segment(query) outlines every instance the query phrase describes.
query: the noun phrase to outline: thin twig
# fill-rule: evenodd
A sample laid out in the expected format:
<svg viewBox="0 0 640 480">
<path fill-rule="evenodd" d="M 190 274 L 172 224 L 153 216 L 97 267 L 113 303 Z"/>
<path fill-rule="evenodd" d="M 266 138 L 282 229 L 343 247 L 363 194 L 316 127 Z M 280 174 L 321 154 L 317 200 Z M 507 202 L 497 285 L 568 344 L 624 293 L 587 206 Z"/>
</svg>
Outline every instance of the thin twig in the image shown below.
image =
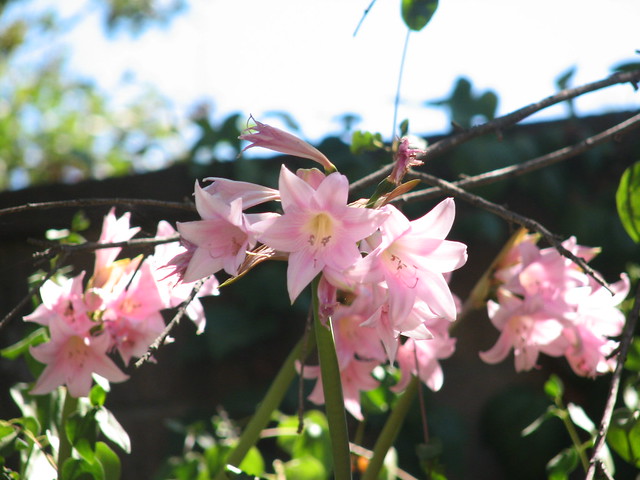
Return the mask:
<svg viewBox="0 0 640 480">
<path fill-rule="evenodd" d="M 201 280 L 194 285 L 188 298 L 184 301 L 183 301 L 175 315 L 167 325 L 163 331 L 149 347 L 146 353 L 135 362 L 135 367 L 139 367 L 149 360 L 152 356 L 165 342 L 171 331 L 180 321 L 184 316 L 189 305 L 196 297 L 204 282 Z"/>
<path fill-rule="evenodd" d="M 74 208 L 81 207 L 123 205 L 149 206 L 154 207 L 178 209 L 191 211 L 195 211 L 195 206 L 191 201 L 179 202 L 174 202 L 149 199 L 104 198 L 95 198 L 91 199 L 76 199 L 46 202 L 31 203 L 0 209 L 0 216 L 25 212 L 36 210 L 44 210 L 56 208 Z"/>
<path fill-rule="evenodd" d="M 177 234 L 169 237 L 160 237 L 133 239 L 125 241 L 108 243 L 94 242 L 86 242 L 78 244 L 61 244 L 48 241 L 34 240 L 29 241 L 34 244 L 47 247 L 47 249 L 41 252 L 38 252 L 34 255 L 40 257 L 50 255 L 54 252 L 64 252 L 71 253 L 79 251 L 90 251 L 111 248 L 134 247 L 142 247 L 154 246 L 162 244 L 175 242 L 180 240 L 180 236 Z"/>
<path fill-rule="evenodd" d="M 400 65 L 398 77 L 396 93 L 394 101 L 393 123 L 392 128 L 391 134 L 392 140 L 396 134 L 398 114 L 401 94 L 401 87 L 404 71 L 404 66 L 406 62 L 409 41 L 411 33 L 411 29 L 407 27 L 407 31 L 403 48 Z"/>
<path fill-rule="evenodd" d="M 522 163 L 509 166 L 451 182 L 454 185 L 465 188 L 482 186 L 518 176 L 574 157 L 598 145 L 627 133 L 632 130 L 640 127 L 640 113 L 602 132 L 587 138 L 572 146 L 568 146 Z M 394 200 L 400 202 L 407 202 L 430 199 L 436 197 L 442 193 L 439 187 L 433 187 L 405 194 Z"/>
<path fill-rule="evenodd" d="M 604 466 L 600 457 L 602 449 L 605 445 L 606 437 L 610 424 L 613 411 L 617 398 L 623 369 L 629 348 L 633 338 L 640 311 L 640 283 L 639 281 L 636 293 L 633 308 L 628 317 L 622 335 L 617 361 L 616 368 L 612 377 L 609 392 L 596 438 L 594 442 L 594 447 L 585 479 L 590 480 L 594 478 L 596 468 L 600 468 L 604 471 Z"/>
<path fill-rule="evenodd" d="M 27 303 L 40 289 L 60 268 L 61 263 L 65 260 L 68 254 L 66 252 L 62 252 L 62 254 L 56 259 L 55 263 L 46 275 L 35 285 L 28 292 L 13 309 L 4 316 L 0 322 L 0 331 L 7 325 Z"/>
<path fill-rule="evenodd" d="M 479 136 L 489 133 L 502 130 L 519 122 L 529 116 L 551 106 L 593 91 L 599 90 L 617 84 L 632 83 L 636 89 L 636 85 L 640 80 L 640 69 L 629 72 L 619 72 L 601 80 L 577 87 L 565 89 L 538 102 L 529 105 L 503 116 L 465 130 L 438 141 L 426 149 L 425 154 L 421 159 L 426 161 L 441 155 L 459 145 Z M 386 165 L 377 171 L 351 184 L 349 188 L 351 192 L 364 188 L 380 180 L 393 169 L 393 165 Z"/>
<path fill-rule="evenodd" d="M 559 239 L 547 229 L 537 221 L 516 213 L 508 209 L 469 192 L 451 183 L 434 176 L 421 172 L 412 172 L 416 177 L 427 183 L 438 187 L 443 191 L 453 196 L 461 199 L 471 204 L 484 209 L 508 221 L 515 223 L 535 232 L 540 233 L 560 254 L 574 262 L 578 266 L 598 283 L 611 293 L 611 288 L 598 272 L 592 269 L 583 258 L 577 256 L 564 247 Z"/>
<path fill-rule="evenodd" d="M 368 6 L 364 11 L 362 16 L 355 29 L 353 34 L 354 38 L 357 34 L 366 17 L 369 13 L 374 4 L 375 4 L 376 0 L 372 0 Z"/>
</svg>

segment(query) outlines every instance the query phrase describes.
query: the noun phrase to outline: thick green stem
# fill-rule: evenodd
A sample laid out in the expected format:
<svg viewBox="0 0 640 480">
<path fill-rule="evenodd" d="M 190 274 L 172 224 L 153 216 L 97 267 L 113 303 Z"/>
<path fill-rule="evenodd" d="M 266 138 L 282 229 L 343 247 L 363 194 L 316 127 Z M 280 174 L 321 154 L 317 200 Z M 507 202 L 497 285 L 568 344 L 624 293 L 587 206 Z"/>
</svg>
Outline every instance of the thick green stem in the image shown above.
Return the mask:
<svg viewBox="0 0 640 480">
<path fill-rule="evenodd" d="M 66 423 L 68 418 L 76 411 L 78 403 L 78 399 L 74 397 L 66 389 L 65 394 L 65 397 L 60 420 L 58 436 L 59 436 L 59 444 L 57 460 L 58 471 L 58 475 L 61 474 L 63 465 L 66 460 L 71 457 L 72 450 L 72 446 L 68 438 L 66 431 Z"/>
<path fill-rule="evenodd" d="M 237 466 L 241 463 L 250 448 L 256 444 L 260 437 L 261 432 L 265 428 L 272 417 L 273 412 L 279 407 L 291 383 L 297 374 L 295 366 L 295 361 L 304 361 L 303 355 L 309 354 L 308 349 L 305 350 L 306 343 L 312 344 L 313 340 L 313 333 L 312 331 L 309 338 L 303 337 L 296 345 L 287 358 L 255 413 L 243 432 L 238 443 L 230 454 L 227 460 L 227 464 Z M 221 480 L 226 479 L 226 473 L 224 469 L 216 475 L 215 480 Z"/>
<path fill-rule="evenodd" d="M 399 400 L 386 422 L 375 444 L 373 451 L 373 455 L 369 462 L 367 469 L 361 480 L 376 480 L 378 477 L 388 451 L 392 446 L 397 436 L 415 397 L 419 387 L 419 379 L 414 376 Z"/>
<path fill-rule="evenodd" d="M 325 407 L 329 428 L 332 447 L 335 480 L 351 480 L 351 469 L 349 441 L 339 365 L 337 358 L 333 334 L 330 320 L 327 321 L 327 325 L 323 325 L 319 317 L 319 303 L 317 289 L 319 281 L 316 277 L 312 285 L 314 324 L 316 335 L 316 341 L 321 371 L 321 376 L 325 402 Z"/>
</svg>

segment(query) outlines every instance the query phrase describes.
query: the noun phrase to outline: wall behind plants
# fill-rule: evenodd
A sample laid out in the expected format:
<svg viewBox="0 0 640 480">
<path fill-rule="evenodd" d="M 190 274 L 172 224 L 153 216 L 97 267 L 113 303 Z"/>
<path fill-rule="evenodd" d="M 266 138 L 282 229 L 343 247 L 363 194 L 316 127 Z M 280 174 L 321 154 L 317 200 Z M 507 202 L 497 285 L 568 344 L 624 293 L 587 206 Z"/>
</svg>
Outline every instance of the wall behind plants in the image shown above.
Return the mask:
<svg viewBox="0 0 640 480">
<path fill-rule="evenodd" d="M 179 453 L 177 440 L 165 423 L 172 418 L 185 422 L 209 419 L 221 405 L 232 418 L 246 419 L 304 327 L 308 299 L 299 299 L 291 310 L 284 294 L 283 265 L 261 265 L 253 274 L 224 289 L 221 296 L 206 299 L 208 328 L 201 336 L 194 336 L 194 327 L 184 320 L 173 334 L 177 342 L 161 349 L 156 356 L 159 363 L 128 370 L 133 379 L 124 385 L 114 385 L 109 406 L 131 435 L 134 454 L 123 458 L 124 478 L 149 478 L 167 455 Z M 476 354 L 493 343 L 497 334 L 487 327 L 487 316 L 480 312 L 468 318 L 454 333 L 458 340 L 456 355 L 443 363 L 445 382 L 441 392 L 427 394 L 426 401 L 432 432 L 445 441 L 445 461 L 452 478 L 469 478 L 470 472 L 482 471 L 481 478 L 514 478 L 514 470 L 530 472 L 532 478 L 542 478 L 545 462 L 562 447 L 563 433 L 552 425 L 524 440 L 518 433 L 544 410 L 548 403 L 540 387 L 550 372 L 561 372 L 567 368 L 563 363 L 544 359 L 540 371 L 516 375 L 509 360 L 493 367 L 482 363 Z M 544 171 L 477 190 L 488 198 L 536 219 L 555 232 L 576 234 L 580 243 L 591 246 L 602 230 L 609 232 L 601 257 L 594 262 L 609 281 L 638 255 L 636 247 L 628 240 L 616 218 L 608 215 L 621 171 L 640 156 L 640 144 L 630 135 Z M 190 198 L 195 178 L 222 176 L 275 186 L 280 159 L 183 162 L 160 172 L 70 185 L 49 185 L 0 194 L 0 208 L 32 202 L 88 198 L 148 198 L 178 202 Z M 590 133 L 600 131 L 629 116 L 624 113 L 519 126 L 503 132 L 502 138 L 490 136 L 477 139 L 426 166 L 426 170 L 449 179 L 477 173 L 533 157 L 577 141 Z M 29 239 L 42 239 L 47 228 L 68 228 L 76 207 L 4 216 L 0 236 L 0 308 L 4 314 L 26 294 L 26 279 L 34 270 L 33 252 L 43 248 Z M 451 237 L 469 245 L 469 263 L 453 276 L 452 291 L 464 297 L 514 227 L 457 201 L 457 223 Z M 375 151 L 356 158 L 339 138 L 326 138 L 318 147 L 352 179 L 379 166 L 385 158 Z M 118 212 L 131 211 L 133 225 L 141 225 L 145 234 L 153 236 L 158 219 L 185 220 L 196 218 L 193 213 L 142 206 L 120 206 Z M 603 381 L 575 380 L 568 385 L 567 399 L 597 411 L 603 400 Z M 7 393 L 10 384 L 25 379 L 25 372 L 2 360 L 0 408 L 5 411 L 11 408 Z M 414 445 L 420 442 L 417 417 L 404 431 L 397 445 L 402 462 L 411 462 Z M 92 224 L 85 237 L 96 240 L 107 206 L 83 208 Z M 3 335 L 1 348 L 19 338 L 27 326 L 15 319 Z M 426 203 L 403 206 L 409 217 L 431 207 Z M 296 392 L 291 392 L 286 408 L 296 411 Z M 496 428 L 510 434 L 496 436 Z M 91 267 L 91 258 L 86 256 L 86 269 Z M 291 167 L 302 165 L 287 158 Z"/>
</svg>

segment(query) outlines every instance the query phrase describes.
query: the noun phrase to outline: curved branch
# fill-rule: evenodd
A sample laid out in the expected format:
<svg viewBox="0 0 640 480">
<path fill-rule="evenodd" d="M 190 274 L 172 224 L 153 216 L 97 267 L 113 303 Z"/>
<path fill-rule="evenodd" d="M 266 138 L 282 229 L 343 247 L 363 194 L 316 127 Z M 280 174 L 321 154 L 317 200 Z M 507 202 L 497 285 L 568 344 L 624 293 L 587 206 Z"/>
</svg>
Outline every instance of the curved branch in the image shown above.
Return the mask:
<svg viewBox="0 0 640 480">
<path fill-rule="evenodd" d="M 35 203 L 29 203 L 22 205 L 0 209 L 0 216 L 25 212 L 36 210 L 46 210 L 56 208 L 71 208 L 84 207 L 121 205 L 130 206 L 134 205 L 139 206 L 148 206 L 164 208 L 180 209 L 190 211 L 195 211 L 195 205 L 191 202 L 173 202 L 148 199 L 99 198 L 93 199 L 77 199 L 56 201 Z"/>
<path fill-rule="evenodd" d="M 551 106 L 577 97 L 584 94 L 618 84 L 631 83 L 636 89 L 640 78 L 640 69 L 629 72 L 621 72 L 613 74 L 605 79 L 577 87 L 565 89 L 539 101 L 519 109 L 513 112 L 480 125 L 475 126 L 440 140 L 427 148 L 421 160 L 427 161 L 441 155 L 459 145 L 479 136 L 492 132 L 501 130 L 517 123 L 529 116 Z M 365 187 L 381 179 L 392 170 L 393 164 L 382 167 L 377 171 L 351 184 L 350 191 L 352 192 Z"/>
<path fill-rule="evenodd" d="M 481 186 L 512 178 L 574 157 L 598 145 L 627 133 L 632 130 L 640 127 L 640 113 L 608 129 L 571 146 L 568 146 L 522 163 L 509 166 L 462 179 L 450 183 L 459 187 Z M 430 199 L 438 196 L 441 192 L 440 187 L 433 187 L 405 194 L 399 197 L 393 201 L 406 202 Z"/>
<path fill-rule="evenodd" d="M 541 234 L 545 239 L 551 245 L 562 255 L 572 261 L 602 286 L 611 292 L 610 286 L 602 277 L 599 273 L 591 268 L 583 258 L 577 256 L 564 247 L 559 239 L 541 224 L 534 220 L 516 213 L 499 205 L 489 201 L 477 195 L 472 194 L 451 183 L 434 176 L 420 172 L 415 172 L 416 176 L 426 183 L 437 186 L 444 192 L 461 199 L 471 204 L 484 209 L 506 220 L 522 226 L 530 230 Z"/>
</svg>

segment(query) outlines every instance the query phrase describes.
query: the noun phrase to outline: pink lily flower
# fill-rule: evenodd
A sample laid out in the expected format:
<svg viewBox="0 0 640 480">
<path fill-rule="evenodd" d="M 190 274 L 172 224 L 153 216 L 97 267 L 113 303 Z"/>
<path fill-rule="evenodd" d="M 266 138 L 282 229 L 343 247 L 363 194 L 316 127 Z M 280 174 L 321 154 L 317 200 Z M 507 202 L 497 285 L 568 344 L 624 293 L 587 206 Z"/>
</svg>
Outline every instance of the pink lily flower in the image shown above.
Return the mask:
<svg viewBox="0 0 640 480">
<path fill-rule="evenodd" d="M 390 181 L 396 185 L 400 185 L 403 178 L 409 169 L 410 167 L 423 165 L 423 161 L 417 159 L 418 156 L 426 153 L 424 148 L 415 148 L 415 145 L 411 145 L 410 138 L 405 136 L 400 141 L 397 150 L 394 155 L 394 166 L 392 172 L 388 177 Z M 420 144 L 426 143 L 420 139 Z"/>
<path fill-rule="evenodd" d="M 274 189 L 247 182 L 236 181 L 218 177 L 210 177 L 203 179 L 206 181 L 211 181 L 211 184 L 202 189 L 212 195 L 217 197 L 225 203 L 229 204 L 238 198 L 242 199 L 243 209 L 247 209 L 253 206 L 269 201 L 280 200 L 280 195 L 278 191 Z"/>
<path fill-rule="evenodd" d="M 63 321 L 58 320 L 50 322 L 49 326 L 51 341 L 29 348 L 34 358 L 46 366 L 30 393 L 36 395 L 47 394 L 62 385 L 66 385 L 70 394 L 74 397 L 87 396 L 91 388 L 93 372 L 112 382 L 122 382 L 128 378 L 107 355 L 111 342 L 108 334 L 104 333 L 93 337 L 88 330 L 77 330 Z"/>
<path fill-rule="evenodd" d="M 243 151 L 257 146 L 269 149 L 278 152 L 303 158 L 314 160 L 324 167 L 325 171 L 330 172 L 336 172 L 335 166 L 329 161 L 327 157 L 314 147 L 297 137 L 282 130 L 260 122 L 251 118 L 256 124 L 247 128 L 239 138 L 251 142 Z"/>
<path fill-rule="evenodd" d="M 133 356 L 140 357 L 144 355 L 148 348 L 164 329 L 164 320 L 160 312 L 164 307 L 164 303 L 152 272 L 150 263 L 144 262 L 129 283 L 130 278 L 123 278 L 111 300 L 106 303 L 104 312 L 102 317 L 107 331 L 113 340 L 113 344 L 118 351 L 124 362 L 128 363 Z"/>
<path fill-rule="evenodd" d="M 388 215 L 384 212 L 355 207 L 347 205 L 348 181 L 346 177 L 336 172 L 328 175 L 316 189 L 282 166 L 279 183 L 283 212 L 282 216 L 271 218 L 255 224 L 255 229 L 261 232 L 258 238 L 261 242 L 277 251 L 289 253 L 287 276 L 288 292 L 292 303 L 317 274 L 326 269 L 341 271 L 350 267 L 361 258 L 357 243 L 374 232 Z"/>
<path fill-rule="evenodd" d="M 229 205 L 219 198 L 208 193 L 196 183 L 195 188 L 195 201 L 197 210 L 203 220 L 177 223 L 179 233 L 188 242 L 196 247 L 184 273 L 183 282 L 190 283 L 213 274 L 223 269 L 230 275 L 236 275 L 246 256 L 246 252 L 254 247 L 256 243 L 256 239 L 247 217 L 242 213 L 243 207 L 242 197 L 234 199 Z"/>
<path fill-rule="evenodd" d="M 112 208 L 108 214 L 104 217 L 102 231 L 98 243 L 114 243 L 123 242 L 131 239 L 140 231 L 139 227 L 130 228 L 130 212 L 123 214 L 120 218 L 116 218 L 115 213 L 115 208 Z M 92 283 L 94 287 L 100 287 L 105 283 L 110 273 L 110 267 L 117 257 L 122 249 L 119 247 L 99 249 L 95 250 L 95 263 Z"/>
</svg>

